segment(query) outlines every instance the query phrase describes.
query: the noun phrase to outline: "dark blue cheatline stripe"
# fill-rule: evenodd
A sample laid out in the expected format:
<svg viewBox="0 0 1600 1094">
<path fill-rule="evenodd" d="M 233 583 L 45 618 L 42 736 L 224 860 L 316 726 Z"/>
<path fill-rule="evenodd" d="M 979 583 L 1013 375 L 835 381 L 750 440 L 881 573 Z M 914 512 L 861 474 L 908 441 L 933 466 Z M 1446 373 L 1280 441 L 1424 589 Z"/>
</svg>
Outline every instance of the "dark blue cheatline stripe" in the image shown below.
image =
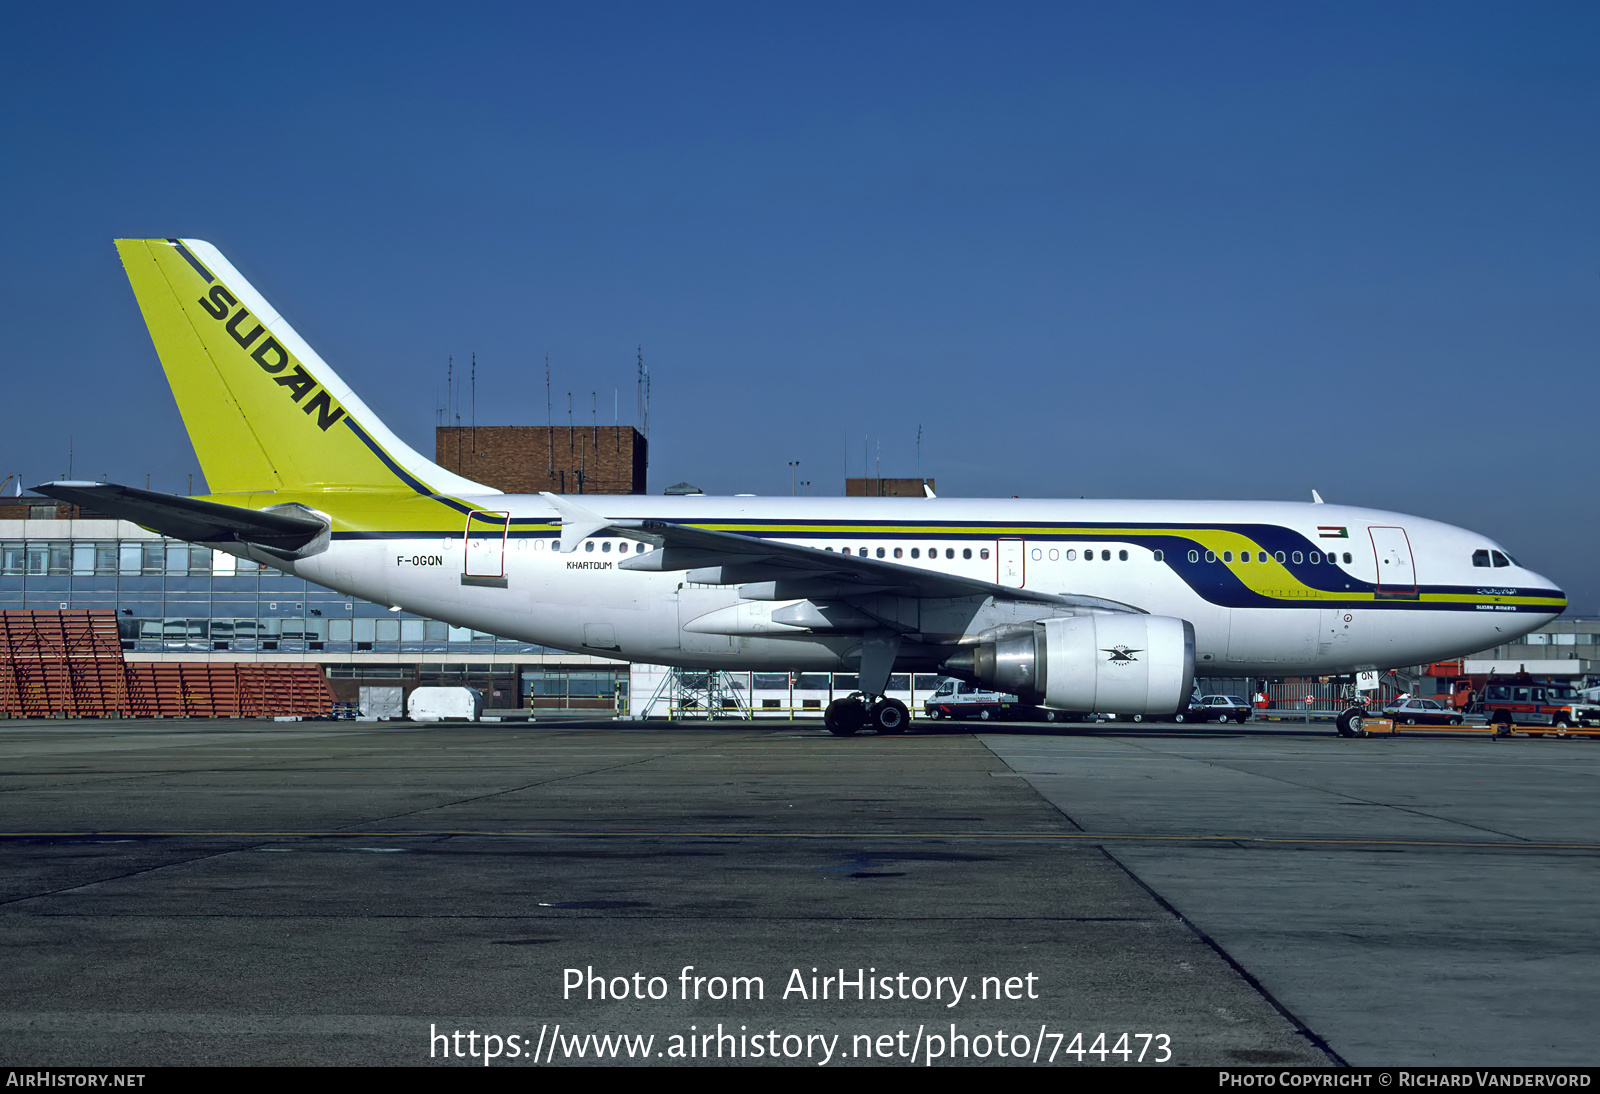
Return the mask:
<svg viewBox="0 0 1600 1094">
<path fill-rule="evenodd" d="M 166 241 L 175 247 L 176 251 L 201 275 L 209 285 L 216 279 L 178 239 L 170 239 Z"/>
<path fill-rule="evenodd" d="M 357 423 L 352 416 L 347 413 L 344 418 L 348 426 L 355 434 L 397 478 L 419 495 L 433 499 L 463 514 L 470 514 L 476 511 L 471 507 L 437 493 L 408 472 L 390 457 Z M 394 538 L 415 538 L 423 533 L 399 533 Z"/>
</svg>

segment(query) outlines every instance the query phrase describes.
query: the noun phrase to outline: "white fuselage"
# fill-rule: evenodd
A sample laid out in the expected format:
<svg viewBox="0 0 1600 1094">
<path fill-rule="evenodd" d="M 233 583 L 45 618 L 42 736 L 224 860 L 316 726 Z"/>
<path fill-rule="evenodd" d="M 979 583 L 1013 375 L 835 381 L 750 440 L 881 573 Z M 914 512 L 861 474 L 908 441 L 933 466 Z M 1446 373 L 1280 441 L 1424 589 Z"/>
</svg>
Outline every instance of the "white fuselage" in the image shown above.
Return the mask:
<svg viewBox="0 0 1600 1094">
<path fill-rule="evenodd" d="M 594 496 L 583 500 L 612 520 L 649 519 L 734 531 L 820 549 L 867 551 L 869 557 L 1034 591 L 1099 597 L 1194 624 L 1196 672 L 1201 675 L 1307 675 L 1421 664 L 1497 645 L 1536 628 L 1561 613 L 1560 594 L 1547 579 L 1511 563 L 1474 565 L 1474 555 L 1503 549 L 1478 533 L 1420 518 L 1347 506 L 1262 502 L 1097 501 Z M 554 510 L 538 496 L 501 495 L 459 500 L 511 514 L 504 528 L 473 533 L 336 533 L 328 551 L 291 564 L 254 556 L 336 590 L 462 626 L 541 644 L 635 661 L 713 668 L 824 670 L 843 667 L 859 639 L 773 625 L 769 614 L 789 603 L 743 600 L 737 585 L 693 585 L 685 572 L 618 569 L 641 549 L 632 539 L 600 534 L 561 554 Z M 949 607 L 892 595 L 871 606 L 908 632 L 949 632 Z M 902 668 L 936 667 L 939 657 L 912 641 L 901 652 Z M 720 623 L 694 627 L 714 612 Z"/>
</svg>

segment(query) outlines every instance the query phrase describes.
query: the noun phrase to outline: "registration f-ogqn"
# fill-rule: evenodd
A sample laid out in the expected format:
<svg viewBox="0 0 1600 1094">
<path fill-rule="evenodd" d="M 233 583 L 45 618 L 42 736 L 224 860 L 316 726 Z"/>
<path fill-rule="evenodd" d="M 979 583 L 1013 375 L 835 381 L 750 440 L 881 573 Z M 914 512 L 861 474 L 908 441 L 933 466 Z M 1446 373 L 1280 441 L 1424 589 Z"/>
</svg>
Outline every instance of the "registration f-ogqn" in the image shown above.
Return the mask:
<svg viewBox="0 0 1600 1094">
<path fill-rule="evenodd" d="M 125 268 L 212 493 L 194 499 L 102 483 L 54 482 L 36 489 L 381 604 L 515 639 L 629 660 L 703 669 L 857 671 L 861 693 L 831 705 L 826 724 L 837 733 L 903 731 L 909 714 L 884 694 L 891 672 L 943 672 L 1052 709 L 1153 715 L 1183 708 L 1196 676 L 1322 675 L 1429 662 L 1504 643 L 1551 620 L 1566 607 L 1563 594 L 1482 534 L 1402 514 L 1318 503 L 507 495 L 429 462 L 391 432 L 212 245 L 197 240 L 119 240 Z"/>
</svg>

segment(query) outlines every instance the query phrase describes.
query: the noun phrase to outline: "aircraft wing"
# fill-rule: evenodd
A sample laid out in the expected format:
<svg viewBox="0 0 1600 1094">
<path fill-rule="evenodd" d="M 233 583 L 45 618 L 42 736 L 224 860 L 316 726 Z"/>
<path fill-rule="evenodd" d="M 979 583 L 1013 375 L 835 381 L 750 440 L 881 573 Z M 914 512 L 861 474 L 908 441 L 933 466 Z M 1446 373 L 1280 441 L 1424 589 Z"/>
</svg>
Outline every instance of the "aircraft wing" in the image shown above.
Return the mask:
<svg viewBox="0 0 1600 1094">
<path fill-rule="evenodd" d="M 35 492 L 96 510 L 173 538 L 199 543 L 246 542 L 289 551 L 305 546 L 327 529 L 327 523 L 299 506 L 256 510 L 106 483 L 61 481 L 34 487 Z"/>
<path fill-rule="evenodd" d="M 562 519 L 562 551 L 571 552 L 587 536 L 610 534 L 649 543 L 660 549 L 617 562 L 618 569 L 654 571 L 688 571 L 688 580 L 702 584 L 741 585 L 740 593 L 750 599 L 837 599 L 882 594 L 934 599 L 988 596 L 1004 600 L 1114 612 L 1145 614 L 1142 609 L 1107 599 L 1018 588 L 893 562 L 656 520 L 610 520 L 564 498 L 547 493 L 542 496 L 556 508 Z"/>
</svg>

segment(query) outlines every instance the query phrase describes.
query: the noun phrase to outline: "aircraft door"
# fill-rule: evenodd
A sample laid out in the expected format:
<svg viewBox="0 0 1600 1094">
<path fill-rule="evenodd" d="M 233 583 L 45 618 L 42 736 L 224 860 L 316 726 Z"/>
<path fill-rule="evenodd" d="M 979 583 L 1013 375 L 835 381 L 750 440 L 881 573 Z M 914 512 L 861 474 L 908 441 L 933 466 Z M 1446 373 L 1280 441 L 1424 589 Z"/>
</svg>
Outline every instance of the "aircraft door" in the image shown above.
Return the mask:
<svg viewBox="0 0 1600 1094">
<path fill-rule="evenodd" d="M 1416 598 L 1419 593 L 1412 551 L 1405 530 L 1399 527 L 1374 526 L 1368 529 L 1375 550 L 1377 592 L 1380 597 Z"/>
<path fill-rule="evenodd" d="M 468 513 L 463 538 L 463 568 L 461 579 L 462 585 L 485 585 L 506 588 L 505 555 L 511 513 L 494 511 L 474 511 Z"/>
<path fill-rule="evenodd" d="M 1020 538 L 1005 538 L 998 541 L 997 546 L 998 568 L 997 582 L 1008 587 L 1021 588 L 1025 586 L 1025 541 Z"/>
</svg>

